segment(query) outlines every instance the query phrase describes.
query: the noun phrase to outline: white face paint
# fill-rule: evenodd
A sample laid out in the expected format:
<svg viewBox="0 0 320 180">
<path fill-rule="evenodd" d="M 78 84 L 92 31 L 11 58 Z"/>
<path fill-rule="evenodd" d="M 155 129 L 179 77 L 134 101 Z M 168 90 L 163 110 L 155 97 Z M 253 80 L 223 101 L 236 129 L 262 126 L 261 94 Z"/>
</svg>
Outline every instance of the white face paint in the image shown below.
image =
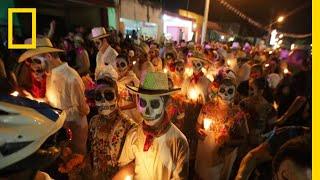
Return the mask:
<svg viewBox="0 0 320 180">
<path fill-rule="evenodd" d="M 228 103 L 232 102 L 235 94 L 235 90 L 236 90 L 234 85 L 231 85 L 221 84 L 219 88 L 218 95 L 222 100 L 228 102 Z"/>
<path fill-rule="evenodd" d="M 95 93 L 95 103 L 98 108 L 98 113 L 101 115 L 107 116 L 114 112 L 117 108 L 117 97 L 115 91 L 115 89 L 110 87 L 104 86 L 103 86 L 99 88 L 98 87 Z"/>
<path fill-rule="evenodd" d="M 165 111 L 164 108 L 164 100 L 162 97 L 158 96 L 152 96 L 140 94 L 138 98 L 138 109 L 143 118 L 145 123 L 150 126 L 153 126 L 157 124 L 161 121 Z"/>
<path fill-rule="evenodd" d="M 203 63 L 201 61 L 197 60 L 193 60 L 192 64 L 193 66 L 193 71 L 197 73 L 200 72 L 201 72 L 202 66 L 203 68 Z"/>
<path fill-rule="evenodd" d="M 125 75 L 125 74 L 127 71 L 129 67 L 128 65 L 129 65 L 127 61 L 125 59 L 121 58 L 117 58 L 116 61 L 116 65 L 118 74 L 121 76 Z"/>
</svg>

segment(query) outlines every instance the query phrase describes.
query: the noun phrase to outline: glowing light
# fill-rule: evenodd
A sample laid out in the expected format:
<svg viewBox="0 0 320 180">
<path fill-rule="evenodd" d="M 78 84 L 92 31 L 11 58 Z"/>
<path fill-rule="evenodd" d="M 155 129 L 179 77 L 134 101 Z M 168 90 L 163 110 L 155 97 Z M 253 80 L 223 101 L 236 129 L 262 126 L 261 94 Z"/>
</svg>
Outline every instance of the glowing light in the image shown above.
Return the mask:
<svg viewBox="0 0 320 180">
<path fill-rule="evenodd" d="M 136 63 L 136 61 L 133 61 L 133 65 L 137 64 Z"/>
<path fill-rule="evenodd" d="M 14 91 L 14 92 L 9 95 L 11 95 L 16 97 L 20 94 L 19 93 L 18 91 Z"/>
<path fill-rule="evenodd" d="M 191 89 L 190 89 L 188 93 L 188 97 L 189 99 L 194 101 L 198 100 L 199 94 L 200 94 L 198 90 L 194 88 L 193 88 Z"/>
<path fill-rule="evenodd" d="M 195 22 L 193 25 L 193 29 L 196 29 L 197 28 L 197 24 Z"/>
<path fill-rule="evenodd" d="M 222 35 L 220 38 L 222 40 L 226 39 L 224 38 L 226 37 Z"/>
<path fill-rule="evenodd" d="M 234 37 L 230 37 L 228 40 L 229 42 L 234 41 L 235 38 Z"/>
<path fill-rule="evenodd" d="M 279 45 L 283 43 L 283 40 L 279 40 L 278 43 Z"/>
<path fill-rule="evenodd" d="M 288 74 L 289 72 L 290 71 L 286 68 L 283 70 L 284 74 Z"/>
<path fill-rule="evenodd" d="M 167 68 L 164 68 L 163 71 L 164 73 L 168 73 L 168 72 Z"/>
<path fill-rule="evenodd" d="M 230 66 L 231 66 L 231 60 L 227 60 L 227 65 Z"/>
<path fill-rule="evenodd" d="M 274 109 L 277 111 L 279 106 L 278 105 L 274 100 L 273 105 Z"/>
<path fill-rule="evenodd" d="M 290 50 L 291 49 L 292 51 L 295 47 L 295 44 L 291 44 Z"/>
<path fill-rule="evenodd" d="M 282 34 L 281 33 L 279 37 L 280 39 L 283 38 L 284 35 Z"/>
<path fill-rule="evenodd" d="M 125 178 L 125 180 L 133 180 L 133 176 L 131 175 L 127 175 Z"/>
<path fill-rule="evenodd" d="M 267 64 L 265 64 L 265 67 L 269 67 L 270 66 L 267 62 Z"/>
<path fill-rule="evenodd" d="M 206 75 L 207 74 L 207 70 L 203 67 L 201 69 L 204 74 Z"/>
<path fill-rule="evenodd" d="M 189 67 L 185 68 L 185 74 L 188 78 L 189 77 L 193 74 L 193 69 Z"/>
<path fill-rule="evenodd" d="M 281 23 L 282 22 L 283 22 L 285 18 L 283 16 L 279 16 L 281 17 L 278 17 L 277 22 Z"/>
<path fill-rule="evenodd" d="M 214 76 L 211 74 L 206 74 L 206 76 L 212 83 L 214 80 Z"/>
<path fill-rule="evenodd" d="M 269 44 L 271 45 L 275 45 L 277 41 L 277 37 L 276 39 L 277 34 L 277 30 L 275 28 L 273 31 L 272 29 L 271 36 Z"/>
<path fill-rule="evenodd" d="M 203 125 L 204 125 L 204 129 L 206 130 L 210 130 L 211 125 L 213 124 L 213 120 L 209 118 L 204 118 Z"/>
<path fill-rule="evenodd" d="M 269 51 L 269 54 L 272 54 L 273 52 L 274 51 Z"/>
</svg>

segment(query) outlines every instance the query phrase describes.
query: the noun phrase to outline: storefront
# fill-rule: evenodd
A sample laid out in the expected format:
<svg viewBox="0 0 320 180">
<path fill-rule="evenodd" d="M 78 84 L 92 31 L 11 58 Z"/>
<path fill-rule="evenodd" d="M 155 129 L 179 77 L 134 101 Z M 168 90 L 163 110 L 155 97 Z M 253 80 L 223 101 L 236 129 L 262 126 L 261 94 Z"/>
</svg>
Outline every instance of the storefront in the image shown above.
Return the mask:
<svg viewBox="0 0 320 180">
<path fill-rule="evenodd" d="M 165 35 L 166 38 L 175 41 L 179 41 L 181 37 L 183 39 L 181 40 L 190 41 L 191 41 L 193 37 L 193 25 L 194 23 L 192 19 L 184 18 L 178 16 L 168 15 L 170 14 L 165 14 L 162 16 L 163 22 L 163 31 Z"/>
</svg>

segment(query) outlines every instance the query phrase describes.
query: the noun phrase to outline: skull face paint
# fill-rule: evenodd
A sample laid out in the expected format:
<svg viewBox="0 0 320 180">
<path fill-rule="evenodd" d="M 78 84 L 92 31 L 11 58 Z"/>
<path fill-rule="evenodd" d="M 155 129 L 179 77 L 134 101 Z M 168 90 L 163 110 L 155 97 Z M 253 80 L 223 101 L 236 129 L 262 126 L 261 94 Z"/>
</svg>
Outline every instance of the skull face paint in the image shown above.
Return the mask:
<svg viewBox="0 0 320 180">
<path fill-rule="evenodd" d="M 45 72 L 47 67 L 45 62 L 48 60 L 44 57 L 40 56 L 35 56 L 28 60 L 27 61 L 27 62 L 31 70 L 31 74 L 37 82 L 38 81 L 42 81 L 45 77 Z"/>
<path fill-rule="evenodd" d="M 230 103 L 232 102 L 235 94 L 235 90 L 236 90 L 235 86 L 231 84 L 221 84 L 219 88 L 218 95 L 222 100 Z"/>
<path fill-rule="evenodd" d="M 183 62 L 179 62 L 175 64 L 175 69 L 178 74 L 183 75 L 185 71 L 185 67 Z"/>
<path fill-rule="evenodd" d="M 138 110 L 144 119 L 144 123 L 150 126 L 153 126 L 159 123 L 161 120 L 163 116 L 165 111 L 164 108 L 164 100 L 163 98 L 159 96 L 155 96 L 145 95 L 142 94 L 138 96 L 138 100 L 137 102 Z"/>
<path fill-rule="evenodd" d="M 95 94 L 95 103 L 98 108 L 98 113 L 101 115 L 107 116 L 114 112 L 117 108 L 117 99 L 116 92 L 114 88 L 102 85 L 96 89 Z"/>
<path fill-rule="evenodd" d="M 128 61 L 122 57 L 118 58 L 116 60 L 116 65 L 118 74 L 121 76 L 126 75 L 124 74 L 128 71 L 129 65 Z"/>
<path fill-rule="evenodd" d="M 197 73 L 200 72 L 201 72 L 202 66 L 203 68 L 203 63 L 199 60 L 194 60 L 192 63 L 193 67 L 193 71 Z"/>
</svg>

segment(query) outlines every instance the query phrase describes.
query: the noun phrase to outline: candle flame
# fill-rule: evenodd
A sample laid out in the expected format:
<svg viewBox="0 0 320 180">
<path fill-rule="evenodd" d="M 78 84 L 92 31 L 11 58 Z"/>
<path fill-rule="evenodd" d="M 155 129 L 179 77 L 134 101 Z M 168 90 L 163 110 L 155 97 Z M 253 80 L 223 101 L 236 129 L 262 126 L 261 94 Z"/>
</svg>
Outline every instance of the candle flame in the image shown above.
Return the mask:
<svg viewBox="0 0 320 180">
<path fill-rule="evenodd" d="M 188 94 L 188 98 L 192 100 L 197 100 L 199 96 L 199 93 L 197 89 L 193 88 L 189 90 Z"/>
<path fill-rule="evenodd" d="M 227 65 L 230 66 L 231 66 L 231 60 L 227 60 Z"/>
<path fill-rule="evenodd" d="M 136 61 L 133 61 L 133 65 L 137 64 L 136 63 Z"/>
<path fill-rule="evenodd" d="M 20 94 L 19 93 L 18 91 L 14 91 L 14 92 L 9 95 L 11 95 L 16 97 Z"/>
<path fill-rule="evenodd" d="M 273 104 L 274 109 L 277 110 L 278 110 L 278 106 L 279 107 L 277 103 L 274 101 Z"/>
<path fill-rule="evenodd" d="M 125 180 L 132 180 L 133 178 L 133 176 L 131 175 L 127 175 L 125 178 Z"/>
<path fill-rule="evenodd" d="M 269 64 L 265 64 L 265 67 L 269 67 L 270 65 Z"/>
<path fill-rule="evenodd" d="M 288 74 L 289 72 L 289 71 L 286 67 L 283 72 L 285 73 L 283 74 Z"/>
<path fill-rule="evenodd" d="M 213 124 L 213 120 L 209 118 L 205 118 L 204 121 L 204 128 L 205 130 L 209 130 L 211 125 Z"/>
</svg>

